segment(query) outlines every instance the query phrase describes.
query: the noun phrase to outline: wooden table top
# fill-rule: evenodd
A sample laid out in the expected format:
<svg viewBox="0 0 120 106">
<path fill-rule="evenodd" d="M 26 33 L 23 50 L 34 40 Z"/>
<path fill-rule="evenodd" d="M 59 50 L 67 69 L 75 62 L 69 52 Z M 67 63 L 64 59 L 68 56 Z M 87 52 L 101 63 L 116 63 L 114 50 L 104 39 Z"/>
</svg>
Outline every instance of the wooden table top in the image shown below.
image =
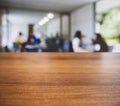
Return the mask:
<svg viewBox="0 0 120 106">
<path fill-rule="evenodd" d="M 109 54 L 105 53 L 101 54 L 97 53 L 80 53 L 82 54 L 77 53 L 73 54 L 74 53 L 48 53 L 50 54 L 45 53 L 41 54 L 37 53 L 37 54 L 32 53 L 26 54 L 28 53 L 10 53 L 8 54 L 3 52 L 0 56 L 0 106 L 120 106 L 120 54 Z"/>
</svg>

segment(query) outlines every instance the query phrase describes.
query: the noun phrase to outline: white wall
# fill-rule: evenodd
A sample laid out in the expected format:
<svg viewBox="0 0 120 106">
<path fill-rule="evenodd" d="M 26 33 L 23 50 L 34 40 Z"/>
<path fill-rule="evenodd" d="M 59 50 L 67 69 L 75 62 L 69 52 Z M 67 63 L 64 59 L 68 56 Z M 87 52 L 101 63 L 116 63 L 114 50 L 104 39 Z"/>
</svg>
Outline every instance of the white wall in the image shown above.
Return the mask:
<svg viewBox="0 0 120 106">
<path fill-rule="evenodd" d="M 44 38 L 42 37 L 46 38 L 47 36 L 47 31 L 46 33 L 47 28 L 46 25 L 42 26 L 36 25 L 34 27 L 34 35 L 38 38 Z"/>
<path fill-rule="evenodd" d="M 60 33 L 60 17 L 58 17 L 53 19 L 47 24 L 47 28 L 46 32 L 47 30 L 47 35 L 48 37 L 55 36 L 57 32 L 59 35 Z"/>
<path fill-rule="evenodd" d="M 80 8 L 76 10 L 71 13 L 71 36 L 73 37 L 76 31 L 77 30 L 81 30 L 84 35 L 91 37 L 94 35 L 94 20 L 92 19 L 94 19 L 93 4 L 87 4 L 89 5 L 85 5 L 85 6 Z"/>
</svg>

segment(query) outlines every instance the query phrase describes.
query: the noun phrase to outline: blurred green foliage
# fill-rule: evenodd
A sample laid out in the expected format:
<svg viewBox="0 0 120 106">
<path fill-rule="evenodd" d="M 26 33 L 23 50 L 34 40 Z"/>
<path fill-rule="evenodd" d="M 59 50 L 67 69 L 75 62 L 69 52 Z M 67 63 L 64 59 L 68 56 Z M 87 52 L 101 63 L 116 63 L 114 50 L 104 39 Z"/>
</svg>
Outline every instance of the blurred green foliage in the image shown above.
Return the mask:
<svg viewBox="0 0 120 106">
<path fill-rule="evenodd" d="M 109 39 L 114 39 L 118 40 L 119 44 L 120 42 L 120 7 L 116 7 L 116 8 L 111 9 L 108 11 L 104 13 L 98 14 L 97 15 L 97 20 L 101 25 L 101 29 L 100 33 L 102 34 L 104 38 Z"/>
</svg>

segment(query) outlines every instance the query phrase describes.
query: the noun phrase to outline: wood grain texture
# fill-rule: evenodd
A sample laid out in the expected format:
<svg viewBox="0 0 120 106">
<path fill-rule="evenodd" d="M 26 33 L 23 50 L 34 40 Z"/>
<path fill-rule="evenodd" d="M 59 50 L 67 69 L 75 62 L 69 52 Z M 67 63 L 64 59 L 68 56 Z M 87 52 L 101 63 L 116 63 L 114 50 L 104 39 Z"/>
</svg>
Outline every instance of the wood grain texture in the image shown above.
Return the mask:
<svg viewBox="0 0 120 106">
<path fill-rule="evenodd" d="M 48 53 L 50 54 L 45 53 L 41 54 L 31 53 L 22 53 L 18 54 L 14 53 L 2 53 L 0 56 L 0 106 L 120 106 L 120 54 L 109 54 L 105 53 L 101 54 L 97 53 L 98 54 L 92 53 L 80 53 L 82 54 L 74 53 Z"/>
</svg>

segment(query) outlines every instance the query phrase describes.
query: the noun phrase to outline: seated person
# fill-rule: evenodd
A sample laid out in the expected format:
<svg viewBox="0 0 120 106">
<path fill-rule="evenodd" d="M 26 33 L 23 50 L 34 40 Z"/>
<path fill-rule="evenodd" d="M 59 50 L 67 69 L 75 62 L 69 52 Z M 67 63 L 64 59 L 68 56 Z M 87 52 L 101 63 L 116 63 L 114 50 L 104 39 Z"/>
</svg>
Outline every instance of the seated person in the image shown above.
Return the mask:
<svg viewBox="0 0 120 106">
<path fill-rule="evenodd" d="M 77 31 L 75 35 L 73 40 L 72 41 L 72 45 L 74 53 L 75 52 L 88 52 L 82 48 L 82 35 L 80 31 Z"/>
<path fill-rule="evenodd" d="M 20 32 L 17 38 L 16 37 L 16 42 L 18 46 L 18 49 L 21 50 L 22 48 L 22 46 L 24 42 L 22 33 Z"/>
</svg>

